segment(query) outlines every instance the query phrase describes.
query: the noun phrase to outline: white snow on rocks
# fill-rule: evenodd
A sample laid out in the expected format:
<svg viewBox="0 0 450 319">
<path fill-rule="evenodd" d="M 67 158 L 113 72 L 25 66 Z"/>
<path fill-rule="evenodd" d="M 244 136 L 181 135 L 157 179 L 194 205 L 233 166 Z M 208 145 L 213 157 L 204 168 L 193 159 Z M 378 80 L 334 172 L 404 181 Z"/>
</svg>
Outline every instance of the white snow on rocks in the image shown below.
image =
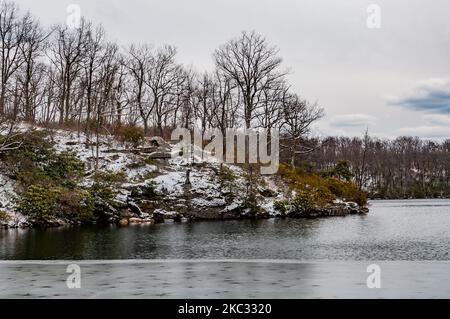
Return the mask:
<svg viewBox="0 0 450 319">
<path fill-rule="evenodd" d="M 173 196 L 178 196 L 182 194 L 183 190 L 182 186 L 186 178 L 185 173 L 176 171 L 174 172 L 170 172 L 152 179 L 156 185 L 156 191 L 160 194 L 168 195 Z"/>
</svg>

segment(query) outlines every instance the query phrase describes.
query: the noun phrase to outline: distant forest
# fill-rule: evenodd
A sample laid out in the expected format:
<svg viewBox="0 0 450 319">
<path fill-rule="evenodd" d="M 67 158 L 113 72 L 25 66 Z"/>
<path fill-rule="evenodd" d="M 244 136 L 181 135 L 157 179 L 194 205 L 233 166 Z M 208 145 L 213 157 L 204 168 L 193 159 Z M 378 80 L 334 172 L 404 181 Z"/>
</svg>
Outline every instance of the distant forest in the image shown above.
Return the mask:
<svg viewBox="0 0 450 319">
<path fill-rule="evenodd" d="M 354 181 L 360 189 L 366 190 L 375 197 L 389 198 L 432 197 L 450 196 L 450 140 L 443 142 L 424 141 L 417 138 L 403 137 L 393 140 L 382 140 L 369 137 L 359 138 L 325 138 L 313 139 L 309 137 L 311 124 L 324 116 L 323 108 L 302 98 L 293 91 L 287 79 L 288 69 L 283 68 L 278 49 L 268 43 L 264 37 L 254 32 L 245 32 L 216 49 L 212 56 L 215 66 L 213 71 L 201 72 L 176 62 L 177 51 L 175 47 L 167 45 L 158 48 L 142 43 L 122 47 L 108 40 L 104 28 L 82 19 L 78 28 L 70 28 L 63 23 L 49 28 L 43 26 L 29 13 L 22 13 L 14 2 L 0 1 L 0 123 L 0 152 L 15 146 L 8 143 L 9 123 L 28 122 L 48 126 L 67 127 L 86 134 L 86 145 L 94 143 L 100 134 L 120 135 L 131 128 L 142 129 L 142 135 L 159 135 L 167 138 L 175 127 L 198 129 L 203 133 L 210 129 L 218 129 L 223 132 L 230 128 L 280 129 L 282 139 L 281 148 L 283 161 L 301 170 L 325 174 L 337 166 L 348 168 Z"/>
<path fill-rule="evenodd" d="M 325 172 L 336 166 L 338 162 L 345 163 L 350 168 L 353 178 L 359 188 L 368 191 L 370 197 L 391 199 L 398 198 L 431 198 L 450 197 L 450 139 L 439 141 L 423 140 L 417 137 L 399 137 L 394 140 L 374 138 L 366 134 L 363 138 L 333 137 L 306 140 L 304 145 L 309 145 L 311 151 L 295 164 L 303 169 Z"/>
</svg>

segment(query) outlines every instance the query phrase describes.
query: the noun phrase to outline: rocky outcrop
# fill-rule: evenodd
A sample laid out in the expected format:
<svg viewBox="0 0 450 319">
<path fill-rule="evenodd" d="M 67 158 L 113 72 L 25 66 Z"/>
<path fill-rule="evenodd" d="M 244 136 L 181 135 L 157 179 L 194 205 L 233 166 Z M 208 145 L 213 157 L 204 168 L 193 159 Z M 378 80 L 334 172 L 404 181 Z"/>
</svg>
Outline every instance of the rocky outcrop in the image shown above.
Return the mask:
<svg viewBox="0 0 450 319">
<path fill-rule="evenodd" d="M 172 146 L 160 137 L 151 137 L 143 147 L 129 149 L 118 143 L 101 143 L 98 166 L 100 170 L 119 178 L 120 182 L 115 182 L 111 188 L 114 198 L 105 200 L 95 198 L 95 211 L 92 223 L 111 223 L 123 226 L 139 224 L 145 225 L 202 220 L 259 219 L 272 217 L 309 218 L 366 214 L 368 209 L 351 202 L 337 201 L 326 206 L 307 210 L 281 211 L 275 208 L 275 202 L 289 202 L 292 196 L 282 182 L 278 183 L 277 178 L 257 176 L 253 181 L 256 205 L 245 202 L 248 192 L 246 173 L 242 167 L 214 162 L 214 158 L 206 153 L 196 152 L 188 159 L 182 156 L 172 158 Z M 62 131 L 55 134 L 57 151 L 74 151 L 85 162 L 87 169 L 79 187 L 88 189 L 93 184 L 92 151 L 84 146 L 85 138 Z M 4 209 L 0 203 L 0 227 L 25 227 L 29 225 L 25 218 L 14 213 L 1 217 L 2 210 L 13 210 L 13 206 L 6 202 L 6 197 L 0 193 L 0 202 L 5 202 Z M 63 218 L 46 221 L 45 226 L 59 226 L 77 223 Z M 14 192 L 13 181 L 5 180 L 6 175 L 0 172 L 0 182 Z"/>
<path fill-rule="evenodd" d="M 172 154 L 170 152 L 166 151 L 157 151 L 150 153 L 148 156 L 148 158 L 153 159 L 161 159 L 166 160 L 171 158 L 172 156 Z"/>
<path fill-rule="evenodd" d="M 294 218 L 309 218 L 332 217 L 340 217 L 350 215 L 363 214 L 367 214 L 370 210 L 365 206 L 361 206 L 356 203 L 352 202 L 346 202 L 340 201 L 327 205 L 326 207 L 309 209 L 311 210 L 291 212 L 287 214 L 287 217 Z"/>
</svg>

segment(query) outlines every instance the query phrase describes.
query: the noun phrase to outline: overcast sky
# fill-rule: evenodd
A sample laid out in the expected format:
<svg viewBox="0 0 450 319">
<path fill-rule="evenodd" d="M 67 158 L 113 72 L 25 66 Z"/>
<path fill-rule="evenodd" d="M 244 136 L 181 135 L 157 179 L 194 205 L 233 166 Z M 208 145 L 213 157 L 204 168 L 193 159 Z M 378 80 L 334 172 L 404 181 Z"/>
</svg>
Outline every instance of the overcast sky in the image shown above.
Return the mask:
<svg viewBox="0 0 450 319">
<path fill-rule="evenodd" d="M 309 0 L 71 0 L 16 0 L 22 10 L 29 10 L 45 24 L 64 23 L 67 16 L 66 9 L 69 4 L 79 4 L 83 15 L 92 21 L 103 24 L 110 39 L 125 45 L 132 42 L 147 42 L 155 45 L 168 44 L 175 45 L 179 52 L 179 61 L 187 65 L 192 65 L 198 70 L 213 69 L 212 54 L 215 48 L 245 30 L 255 30 L 263 35 L 280 50 L 284 65 L 292 70 L 290 80 L 297 93 L 312 101 L 316 101 L 325 108 L 326 117 L 316 125 L 315 135 L 362 135 L 368 125 L 371 134 L 380 136 L 415 135 L 427 138 L 437 138 L 450 137 L 450 1 L 446 0 Z M 367 28 L 367 7 L 373 3 L 381 7 L 381 29 L 371 29 Z"/>
</svg>

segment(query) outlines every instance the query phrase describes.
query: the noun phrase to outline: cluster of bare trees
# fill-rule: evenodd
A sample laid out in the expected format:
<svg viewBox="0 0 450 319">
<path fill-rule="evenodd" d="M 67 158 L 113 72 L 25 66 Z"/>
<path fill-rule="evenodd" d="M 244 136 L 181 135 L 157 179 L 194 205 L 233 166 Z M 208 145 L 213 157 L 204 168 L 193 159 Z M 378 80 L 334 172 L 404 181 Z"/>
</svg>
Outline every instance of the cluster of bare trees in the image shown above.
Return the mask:
<svg viewBox="0 0 450 319">
<path fill-rule="evenodd" d="M 219 129 L 223 132 L 230 128 L 279 128 L 296 141 L 307 132 L 310 124 L 322 116 L 322 109 L 303 100 L 291 92 L 281 65 L 282 61 L 276 48 L 269 45 L 263 37 L 254 32 L 243 32 L 239 37 L 228 42 L 214 52 L 215 71 L 199 73 L 178 63 L 176 59 L 177 50 L 171 46 L 153 47 L 146 44 L 134 44 L 124 49 L 108 41 L 104 29 L 84 20 L 76 30 L 61 24 L 46 30 L 29 14 L 22 15 L 13 2 L 0 2 L 0 40 L 1 52 L 0 115 L 32 122 L 68 124 L 75 125 L 90 139 L 90 133 L 103 128 L 114 131 L 124 125 L 140 125 L 147 134 L 167 135 L 167 131 L 177 127 L 198 128 L 203 132 L 209 129 Z M 296 143 L 290 143 L 294 155 Z"/>
<path fill-rule="evenodd" d="M 446 197 L 450 196 L 450 140 L 440 142 L 432 141 L 426 141 L 416 137 L 400 137 L 394 140 L 373 138 L 367 134 L 362 138 L 333 137 L 308 141 L 315 150 L 305 158 L 317 166 L 313 169 L 324 170 L 331 168 L 340 161 L 348 161 L 358 186 L 377 196 L 384 198 L 401 198 Z"/>
</svg>

